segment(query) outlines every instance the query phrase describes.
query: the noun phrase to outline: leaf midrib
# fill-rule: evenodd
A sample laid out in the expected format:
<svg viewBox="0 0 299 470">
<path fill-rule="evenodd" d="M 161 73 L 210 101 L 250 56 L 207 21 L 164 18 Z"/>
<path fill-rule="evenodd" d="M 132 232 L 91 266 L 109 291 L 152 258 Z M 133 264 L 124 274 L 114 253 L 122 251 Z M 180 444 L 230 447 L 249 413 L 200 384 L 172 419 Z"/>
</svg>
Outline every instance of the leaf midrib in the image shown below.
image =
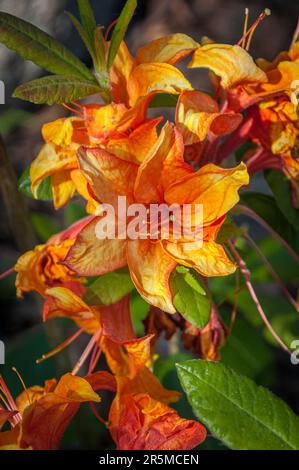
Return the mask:
<svg viewBox="0 0 299 470">
<path fill-rule="evenodd" d="M 191 372 L 180 364 L 177 364 L 177 367 L 183 370 L 189 374 L 190 376 L 194 376 L 195 377 L 204 384 L 210 387 L 214 391 L 229 401 L 240 410 L 246 414 L 255 421 L 260 424 L 265 428 L 272 434 L 279 439 L 289 446 L 289 448 L 294 450 L 298 450 L 297 448 L 292 445 L 287 441 L 280 435 L 275 432 L 272 428 L 268 427 L 265 423 L 261 421 L 255 416 L 245 409 L 240 407 L 240 406 L 231 399 L 230 399 L 224 394 L 215 387 L 209 383 L 204 381 L 203 379 L 193 372 Z"/>
</svg>

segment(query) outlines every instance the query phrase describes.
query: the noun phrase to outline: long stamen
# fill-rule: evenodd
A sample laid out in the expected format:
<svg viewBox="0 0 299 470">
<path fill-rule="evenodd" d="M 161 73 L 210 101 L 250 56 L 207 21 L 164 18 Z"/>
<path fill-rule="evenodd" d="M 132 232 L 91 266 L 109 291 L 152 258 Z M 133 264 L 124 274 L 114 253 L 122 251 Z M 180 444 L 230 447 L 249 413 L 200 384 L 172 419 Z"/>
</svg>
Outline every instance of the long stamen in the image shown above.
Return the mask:
<svg viewBox="0 0 299 470">
<path fill-rule="evenodd" d="M 230 240 L 228 243 L 230 248 L 239 267 L 243 275 L 247 288 L 260 316 L 272 335 L 284 350 L 290 354 L 291 354 L 288 348 L 278 335 L 274 330 L 267 317 L 258 299 L 250 279 L 250 273 L 243 259 L 241 258 L 234 245 Z"/>
<path fill-rule="evenodd" d="M 107 41 L 110 33 L 113 27 L 114 27 L 118 20 L 118 18 L 112 22 L 108 27 L 105 33 L 105 41 Z"/>
<path fill-rule="evenodd" d="M 79 329 L 79 330 L 74 333 L 76 334 L 74 334 L 59 345 L 51 351 L 49 353 L 45 354 L 42 355 L 41 358 L 37 359 L 36 362 L 38 364 L 51 357 L 52 357 L 57 354 L 72 343 L 75 340 L 80 336 L 83 331 L 83 329 Z"/>
<path fill-rule="evenodd" d="M 5 406 L 8 409 L 6 410 L 12 411 L 10 406 L 8 402 L 5 397 L 4 392 L 1 386 L 0 387 L 0 401 L 2 401 Z"/>
<path fill-rule="evenodd" d="M 74 106 L 78 107 L 80 109 L 85 109 L 83 108 L 85 107 L 80 104 L 76 102 L 72 101 L 71 100 L 71 104 Z"/>
<path fill-rule="evenodd" d="M 26 387 L 25 383 L 16 367 L 12 367 L 13 372 L 15 372 L 25 392 L 27 397 L 28 403 L 32 403 L 31 402 L 27 387 Z"/>
<path fill-rule="evenodd" d="M 297 23 L 294 33 L 290 47 L 290 50 L 298 40 L 299 38 L 299 17 Z"/>
<path fill-rule="evenodd" d="M 245 46 L 245 40 L 249 34 L 249 45 L 247 41 L 246 51 L 247 49 L 248 51 L 250 44 L 251 40 L 254 32 L 256 28 L 263 19 L 271 14 L 271 10 L 267 8 L 259 15 L 259 16 L 255 22 L 253 24 L 240 39 L 237 44 L 238 45 L 243 47 L 243 43 Z"/>
<path fill-rule="evenodd" d="M 299 306 L 281 280 L 267 259 L 253 239 L 247 234 L 243 235 L 247 241 L 256 252 L 264 263 L 266 267 L 281 289 L 284 293 L 286 297 L 294 308 L 295 308 L 298 313 L 299 311 Z"/>
<path fill-rule="evenodd" d="M 75 114 L 79 115 L 80 117 L 84 117 L 83 116 L 82 112 L 77 110 L 77 109 L 71 107 L 66 104 L 62 104 L 62 106 L 70 111 Z"/>
<path fill-rule="evenodd" d="M 4 272 L 0 274 L 0 281 L 4 279 L 13 273 L 14 273 L 14 267 L 11 268 Z"/>
<path fill-rule="evenodd" d="M 245 19 L 244 23 L 243 34 L 242 38 L 243 38 L 241 46 L 243 49 L 245 46 L 246 34 L 247 32 L 249 16 L 249 10 L 246 6 L 245 11 Z"/>
<path fill-rule="evenodd" d="M 97 411 L 93 403 L 91 402 L 89 402 L 90 407 L 93 413 L 99 421 L 107 427 L 108 425 L 108 423 L 104 420 L 105 419 L 101 417 Z"/>
<path fill-rule="evenodd" d="M 76 375 L 83 365 L 93 348 L 96 343 L 100 338 L 102 333 L 102 329 L 100 328 L 92 337 L 87 345 L 85 349 L 74 368 L 72 372 L 73 375 Z"/>
<path fill-rule="evenodd" d="M 15 402 L 12 396 L 9 391 L 8 387 L 6 385 L 2 376 L 0 374 L 0 389 L 5 398 L 5 402 L 9 405 L 8 408 L 11 411 L 16 411 L 12 419 L 14 424 L 15 425 L 21 422 L 22 418 L 20 413 L 19 413 Z"/>
<path fill-rule="evenodd" d="M 256 29 L 259 24 L 266 16 L 270 16 L 271 14 L 271 10 L 267 8 L 266 8 L 256 21 L 251 30 L 249 36 L 246 47 L 246 51 L 248 51 L 249 50 L 253 35 Z"/>
</svg>

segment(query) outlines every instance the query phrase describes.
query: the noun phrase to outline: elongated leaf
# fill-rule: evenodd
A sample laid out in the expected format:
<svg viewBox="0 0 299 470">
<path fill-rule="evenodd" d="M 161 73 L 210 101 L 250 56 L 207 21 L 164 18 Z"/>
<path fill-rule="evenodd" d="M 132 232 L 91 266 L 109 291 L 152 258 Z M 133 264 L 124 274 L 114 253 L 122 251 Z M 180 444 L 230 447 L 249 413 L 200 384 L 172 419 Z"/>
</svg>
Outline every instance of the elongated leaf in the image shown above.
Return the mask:
<svg viewBox="0 0 299 470">
<path fill-rule="evenodd" d="M 85 45 L 93 60 L 95 61 L 95 59 L 94 40 L 92 43 L 88 34 L 84 28 L 82 26 L 76 17 L 70 12 L 66 12 L 66 13 L 70 19 L 77 30 L 81 38 Z"/>
<path fill-rule="evenodd" d="M 173 301 L 174 305 L 184 318 L 197 327 L 202 328 L 208 323 L 211 309 L 211 300 L 205 289 L 204 284 L 199 275 L 193 270 L 182 266 L 178 266 L 171 280 L 171 284 L 173 293 Z"/>
<path fill-rule="evenodd" d="M 276 170 L 269 170 L 265 172 L 265 177 L 268 184 L 273 193 L 274 197 L 276 201 L 277 205 L 286 218 L 293 226 L 299 232 L 299 210 L 294 208 L 292 204 L 292 199 L 290 183 L 286 176 L 282 173 Z"/>
<path fill-rule="evenodd" d="M 97 25 L 92 8 L 91 7 L 89 0 L 77 0 L 82 24 L 89 38 L 90 44 L 94 45 L 94 41 L 95 31 L 97 27 Z"/>
<path fill-rule="evenodd" d="M 10 14 L 1 12 L 0 15 L 0 41 L 9 48 L 15 51 L 22 57 L 33 62 L 46 70 L 55 74 L 64 75 L 86 79 L 92 81 L 96 80 L 88 68 L 70 51 L 66 47 L 46 33 L 33 25 Z"/>
<path fill-rule="evenodd" d="M 107 65 L 109 70 L 112 65 L 120 45 L 123 39 L 129 24 L 134 14 L 135 10 L 137 6 L 137 0 L 127 0 L 127 1 L 121 13 L 113 32 L 110 44 Z"/>
<path fill-rule="evenodd" d="M 266 389 L 257 385 L 250 379 L 219 363 L 196 360 L 191 360 L 177 364 L 179 377 L 195 413 L 209 428 L 212 433 L 233 449 L 240 450 L 299 450 L 299 419 L 285 403 Z"/>
<path fill-rule="evenodd" d="M 110 305 L 118 301 L 134 289 L 134 285 L 132 281 L 129 273 L 127 269 L 120 269 L 113 272 L 105 274 L 100 276 L 95 280 L 88 286 L 90 291 L 98 298 L 102 304 L 106 305 Z"/>
<path fill-rule="evenodd" d="M 52 177 L 48 176 L 41 182 L 38 188 L 37 193 L 37 199 L 42 200 L 53 200 L 52 187 L 51 178 Z M 24 171 L 19 180 L 18 185 L 18 189 L 24 194 L 29 197 L 34 198 L 31 190 L 30 167 L 29 165 Z"/>
<path fill-rule="evenodd" d="M 58 224 L 54 221 L 52 217 L 46 214 L 39 212 L 32 212 L 30 215 L 30 220 L 33 227 L 41 242 L 44 243 L 54 234 L 59 232 L 60 228 Z"/>
<path fill-rule="evenodd" d="M 14 97 L 29 101 L 38 104 L 47 104 L 49 105 L 66 103 L 83 98 L 90 95 L 101 92 L 101 88 L 94 83 L 83 79 L 53 75 L 34 80 L 17 87 L 13 94 Z"/>
</svg>

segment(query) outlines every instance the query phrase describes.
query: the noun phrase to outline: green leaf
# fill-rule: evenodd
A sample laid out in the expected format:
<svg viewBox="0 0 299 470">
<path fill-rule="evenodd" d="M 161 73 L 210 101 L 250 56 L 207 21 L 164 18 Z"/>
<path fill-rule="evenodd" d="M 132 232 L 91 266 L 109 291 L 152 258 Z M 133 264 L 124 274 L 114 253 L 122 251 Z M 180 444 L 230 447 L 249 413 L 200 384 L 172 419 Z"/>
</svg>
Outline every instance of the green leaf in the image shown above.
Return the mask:
<svg viewBox="0 0 299 470">
<path fill-rule="evenodd" d="M 231 448 L 237 450 L 299 450 L 299 419 L 285 403 L 266 389 L 257 385 L 250 379 L 219 363 L 196 360 L 191 360 L 177 364 L 178 374 L 193 409 L 198 418 L 206 424 L 212 433 Z"/>
<path fill-rule="evenodd" d="M 59 232 L 60 228 L 57 223 L 53 219 L 53 217 L 43 213 L 38 212 L 34 212 L 30 214 L 30 220 L 35 231 L 39 238 L 43 243 L 47 241 L 51 236 Z"/>
<path fill-rule="evenodd" d="M 113 272 L 105 274 L 100 276 L 88 286 L 90 291 L 95 295 L 102 304 L 106 305 L 110 305 L 118 301 L 122 298 L 128 294 L 134 289 L 134 285 L 132 281 L 129 273 L 127 269 L 120 269 Z"/>
<path fill-rule="evenodd" d="M 265 178 L 269 186 L 272 191 L 278 207 L 285 217 L 292 225 L 299 232 L 299 210 L 294 208 L 292 204 L 292 199 L 290 183 L 286 176 L 282 173 L 278 171 L 274 170 L 265 171 Z"/>
<path fill-rule="evenodd" d="M 69 76 L 86 79 L 92 81 L 96 81 L 90 70 L 70 51 L 66 47 L 46 33 L 33 25 L 21 19 L 7 13 L 0 12 L 0 41 L 7 47 L 15 51 L 23 58 L 31 61 L 48 71 L 56 74 Z"/>
<path fill-rule="evenodd" d="M 37 199 L 42 200 L 52 200 L 53 198 L 51 178 L 52 177 L 48 176 L 41 182 L 38 188 L 37 193 Z M 29 165 L 24 171 L 19 180 L 18 185 L 18 189 L 24 194 L 29 197 L 34 198 L 31 190 L 30 167 Z"/>
<path fill-rule="evenodd" d="M 69 227 L 74 223 L 86 216 L 86 212 L 84 207 L 83 205 L 76 202 L 70 201 L 64 209 L 63 213 L 64 221 L 63 219 L 65 228 Z"/>
<path fill-rule="evenodd" d="M 241 201 L 267 222 L 285 241 L 295 249 L 297 249 L 298 243 L 297 237 L 296 233 L 294 229 L 290 224 L 285 216 L 280 210 L 274 198 L 270 196 L 253 192 L 246 192 L 241 195 Z M 238 211 L 238 205 L 236 209 Z"/>
<path fill-rule="evenodd" d="M 107 64 L 109 70 L 113 63 L 121 42 L 123 39 L 129 24 L 134 14 L 135 10 L 137 6 L 137 0 L 127 0 L 127 1 L 120 15 L 116 25 L 114 28 L 110 44 Z"/>
<path fill-rule="evenodd" d="M 70 19 L 77 30 L 81 38 L 85 45 L 93 60 L 94 62 L 95 60 L 95 55 L 94 40 L 91 40 L 91 39 L 86 31 L 82 26 L 75 16 L 70 12 L 66 12 L 67 15 Z"/>
<path fill-rule="evenodd" d="M 88 36 L 90 43 L 90 44 L 94 45 L 94 41 L 95 31 L 97 27 L 97 25 L 92 8 L 91 7 L 89 0 L 77 0 L 82 24 Z"/>
<path fill-rule="evenodd" d="M 94 83 L 83 79 L 53 75 L 34 80 L 17 87 L 13 94 L 14 97 L 33 102 L 36 104 L 49 104 L 47 105 L 67 103 L 83 98 L 90 95 L 101 92 L 101 88 Z"/>
<path fill-rule="evenodd" d="M 174 305 L 178 311 L 183 317 L 198 328 L 203 328 L 208 323 L 211 309 L 211 300 L 206 291 L 204 283 L 198 274 L 193 270 L 182 266 L 178 266 L 171 279 L 171 285 L 173 293 L 173 301 Z"/>
<path fill-rule="evenodd" d="M 150 107 L 152 108 L 167 107 L 176 107 L 178 99 L 178 95 L 174 95 L 166 93 L 159 93 L 154 96 L 154 97 L 150 103 Z"/>
</svg>

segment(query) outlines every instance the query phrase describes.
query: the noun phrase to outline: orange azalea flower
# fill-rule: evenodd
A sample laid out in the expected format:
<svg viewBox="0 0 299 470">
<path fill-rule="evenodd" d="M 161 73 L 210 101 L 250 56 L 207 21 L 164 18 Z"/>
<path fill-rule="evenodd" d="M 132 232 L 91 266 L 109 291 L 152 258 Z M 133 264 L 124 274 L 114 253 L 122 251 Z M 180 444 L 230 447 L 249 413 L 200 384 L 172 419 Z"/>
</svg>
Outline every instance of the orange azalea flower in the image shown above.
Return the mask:
<svg viewBox="0 0 299 470">
<path fill-rule="evenodd" d="M 215 239 L 226 214 L 239 200 L 238 191 L 241 186 L 248 184 L 248 175 L 244 163 L 233 169 L 223 169 L 212 164 L 206 165 L 197 172 L 183 161 L 184 149 L 182 136 L 175 127 L 168 123 L 163 129 L 158 140 L 141 165 L 122 160 L 100 149 L 81 149 L 78 157 L 80 168 L 87 179 L 98 201 L 115 205 L 119 195 L 127 197 L 128 203 L 141 203 L 148 206 L 152 203 L 180 204 L 203 204 L 203 243 L 181 237 L 175 244 L 171 234 L 165 240 L 160 226 L 158 226 L 158 236 L 147 233 L 145 240 L 115 239 L 98 239 L 95 234 L 96 226 L 102 217 L 95 217 L 80 233 L 65 260 L 64 264 L 80 275 L 89 276 L 104 274 L 128 264 L 132 279 L 139 293 L 150 303 L 169 313 L 175 313 L 169 282 L 170 273 L 178 263 L 194 268 L 203 276 L 221 276 L 234 272 L 235 266 L 228 258 L 222 246 L 216 243 Z"/>
<path fill-rule="evenodd" d="M 206 435 L 205 428 L 197 422 L 180 418 L 176 412 L 166 405 L 177 400 L 181 396 L 178 392 L 166 390 L 150 370 L 151 362 L 150 345 L 151 335 L 137 340 L 131 321 L 128 296 L 111 306 L 89 306 L 81 299 L 63 287 L 48 289 L 47 294 L 52 301 L 52 309 L 47 310 L 45 319 L 56 316 L 65 316 L 71 319 L 87 332 L 92 334 L 100 329 L 101 333 L 97 338 L 99 348 L 104 352 L 109 366 L 115 377 L 116 385 L 116 396 L 110 409 L 108 426 L 119 450 L 134 449 L 190 449 L 196 446 L 204 440 Z M 114 385 L 112 379 L 108 376 L 106 388 L 113 390 Z"/>
<path fill-rule="evenodd" d="M 78 170 L 76 155 L 78 148 L 82 145 L 88 145 L 90 144 L 87 130 L 84 125 L 84 120 L 77 118 L 72 117 L 68 118 L 62 118 L 44 125 L 42 131 L 43 137 L 46 143 L 42 148 L 37 157 L 32 163 L 30 169 L 31 186 L 33 195 L 38 198 L 38 189 L 40 184 L 47 176 L 51 176 L 54 206 L 57 209 L 67 204 L 74 194 L 76 190 L 84 197 L 88 194 L 88 203 L 87 210 L 92 213 L 95 207 L 93 199 L 86 191 L 86 182 L 81 174 L 80 180 L 77 176 Z"/>
<path fill-rule="evenodd" d="M 58 383 L 55 379 L 46 381 L 44 387 L 35 386 L 25 390 L 15 401 L 11 396 L 2 378 L 0 378 L 0 388 L 9 407 L 7 411 L 2 411 L 2 415 L 6 412 L 6 420 L 10 421 L 12 428 L 10 431 L 5 431 L 0 433 L 0 450 L 24 449 L 45 450 L 53 450 L 58 448 L 61 439 L 65 430 L 78 410 L 81 403 L 88 402 L 99 402 L 100 398 L 98 394 L 93 391 L 102 388 L 107 388 L 107 377 L 100 372 L 91 375 L 85 379 L 68 374 L 62 376 Z"/>
<path fill-rule="evenodd" d="M 197 43 L 189 37 L 183 34 L 174 34 L 153 41 L 137 51 L 136 59 L 133 59 L 124 42 L 122 42 L 110 72 L 113 99 L 118 103 L 123 103 L 129 106 L 134 106 L 140 97 L 144 97 L 159 92 L 172 93 L 176 94 L 184 90 L 192 89 L 189 83 L 178 69 L 173 65 L 179 60 L 185 57 L 198 47 Z"/>
<path fill-rule="evenodd" d="M 34 249 L 23 254 L 18 260 L 15 266 L 15 271 L 17 272 L 16 283 L 17 293 L 19 297 L 23 297 L 23 292 L 35 291 L 44 296 L 47 288 L 57 285 L 72 285 L 83 281 L 75 277 L 75 273 L 65 266 L 61 264 L 75 240 L 76 235 L 81 228 L 89 222 L 89 217 L 75 224 L 63 232 L 50 238 L 46 244 L 36 246 Z"/>
<path fill-rule="evenodd" d="M 195 52 L 189 66 L 191 68 L 207 68 L 212 72 L 211 77 L 216 90 L 220 88 L 225 91 L 225 95 L 228 101 L 227 108 L 236 111 L 246 108 L 259 99 L 256 96 L 258 85 L 268 81 L 266 73 L 259 67 L 255 63 L 251 56 L 245 49 L 238 45 L 216 44 L 205 44 L 198 48 Z"/>
<path fill-rule="evenodd" d="M 206 430 L 201 424 L 191 420 L 180 418 L 177 412 L 167 406 L 167 404 L 177 400 L 180 396 L 177 392 L 166 390 L 159 382 L 149 368 L 151 364 L 150 347 L 150 336 L 144 338 L 136 339 L 132 324 L 127 301 L 122 301 L 122 307 L 115 311 L 113 317 L 108 310 L 102 313 L 103 337 L 101 345 L 105 353 L 108 364 L 116 379 L 117 387 L 117 393 L 110 410 L 109 417 L 109 428 L 119 450 L 185 450 L 192 449 L 203 441 L 206 436 Z"/>
</svg>

